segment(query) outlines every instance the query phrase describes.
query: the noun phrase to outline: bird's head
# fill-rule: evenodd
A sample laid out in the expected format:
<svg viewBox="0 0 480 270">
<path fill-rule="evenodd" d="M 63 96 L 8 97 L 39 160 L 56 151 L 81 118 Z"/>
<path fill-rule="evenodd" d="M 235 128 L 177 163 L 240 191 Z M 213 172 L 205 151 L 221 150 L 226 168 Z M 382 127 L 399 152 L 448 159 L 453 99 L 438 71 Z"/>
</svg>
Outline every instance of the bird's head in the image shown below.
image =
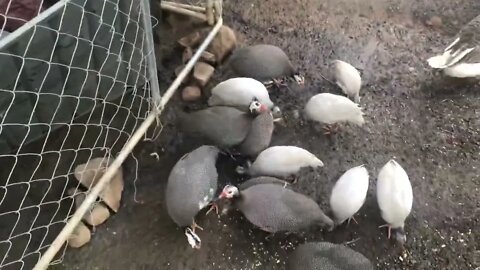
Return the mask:
<svg viewBox="0 0 480 270">
<path fill-rule="evenodd" d="M 254 98 L 251 102 L 249 106 L 249 109 L 250 113 L 255 114 L 259 114 L 265 112 L 269 110 L 267 106 L 259 102 L 257 98 Z"/>
<path fill-rule="evenodd" d="M 403 247 L 406 242 L 406 235 L 404 230 L 402 226 L 401 228 L 397 228 L 394 233 L 394 237 L 398 244 Z"/>
<path fill-rule="evenodd" d="M 237 187 L 230 185 L 226 185 L 223 189 L 220 195 L 219 194 L 219 199 L 225 199 L 223 198 L 230 199 L 231 199 L 238 196 L 239 195 L 239 191 Z"/>
</svg>

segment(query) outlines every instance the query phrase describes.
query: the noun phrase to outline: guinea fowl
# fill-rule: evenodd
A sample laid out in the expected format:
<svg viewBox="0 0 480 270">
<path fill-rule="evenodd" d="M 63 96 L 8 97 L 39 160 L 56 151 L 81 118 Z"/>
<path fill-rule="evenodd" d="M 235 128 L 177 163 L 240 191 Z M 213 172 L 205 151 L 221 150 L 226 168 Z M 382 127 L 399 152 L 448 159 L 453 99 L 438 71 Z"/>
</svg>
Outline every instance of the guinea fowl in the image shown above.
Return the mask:
<svg viewBox="0 0 480 270">
<path fill-rule="evenodd" d="M 269 111 L 264 111 L 259 114 L 252 122 L 248 133 L 245 139 L 238 147 L 239 152 L 244 155 L 251 157 L 255 157 L 269 146 L 271 142 L 271 139 L 274 128 L 274 119 L 272 113 Z"/>
<path fill-rule="evenodd" d="M 195 222 L 195 217 L 197 213 L 211 202 L 217 189 L 217 181 L 218 175 L 216 167 L 216 161 L 220 150 L 214 146 L 204 145 L 185 155 L 177 162 L 170 173 L 166 190 L 166 203 L 168 213 L 175 223 L 179 226 L 184 228 L 187 239 L 192 248 L 200 248 L 201 244 L 201 240 L 195 233 L 195 228 L 200 228 Z M 213 203 L 212 208 L 217 207 Z"/>
<path fill-rule="evenodd" d="M 250 108 L 250 114 L 241 111 L 235 108 L 222 106 L 210 107 L 202 110 L 189 113 L 179 112 L 179 117 L 180 129 L 188 134 L 200 136 L 208 140 L 213 144 L 225 150 L 232 147 L 239 145 L 246 139 L 254 121 L 256 127 L 263 124 L 268 126 L 271 124 L 268 121 L 264 122 L 260 120 L 266 118 L 261 118 L 256 121 L 252 114 L 256 114 L 269 113 L 268 107 L 256 101 L 252 101 Z M 271 137 L 271 133 L 264 136 Z"/>
<path fill-rule="evenodd" d="M 374 267 L 370 260 L 360 253 L 346 246 L 339 244 L 335 244 L 327 242 L 310 242 L 299 245 L 289 256 L 286 269 L 289 270 L 321 270 L 319 269 L 328 270 L 373 270 Z"/>
<path fill-rule="evenodd" d="M 361 81 L 360 72 L 354 67 L 348 63 L 340 60 L 334 60 L 333 62 L 335 78 L 336 79 L 336 83 L 349 98 L 353 99 L 354 103 L 359 103 L 360 99 L 359 94 L 361 87 Z"/>
<path fill-rule="evenodd" d="M 334 216 L 335 223 L 340 226 L 347 218 L 349 223 L 352 218 L 357 224 L 357 222 L 353 217 L 364 204 L 367 194 L 369 183 L 369 177 L 368 172 L 364 165 L 362 165 L 350 169 L 343 174 L 334 185 L 330 199 L 330 206 Z"/>
<path fill-rule="evenodd" d="M 253 176 L 271 176 L 283 178 L 288 178 L 292 177 L 295 179 L 299 171 L 303 168 L 309 167 L 313 168 L 322 167 L 324 166 L 323 162 L 310 152 L 302 148 L 294 146 L 272 146 L 262 151 L 253 163 L 247 165 L 247 168 L 241 166 L 237 167 L 237 173 L 242 174 L 247 174 Z"/>
<path fill-rule="evenodd" d="M 259 176 L 261 177 L 257 177 L 249 179 L 239 185 L 238 188 L 239 190 L 243 190 L 255 185 L 260 184 L 276 184 L 285 187 L 289 186 L 289 183 L 283 180 L 274 177 L 264 176 Z"/>
<path fill-rule="evenodd" d="M 267 90 L 263 84 L 255 79 L 243 77 L 229 79 L 220 83 L 211 90 L 211 95 L 208 101 L 208 106 L 231 106 L 241 108 L 248 108 L 252 101 L 256 99 L 261 103 L 272 109 L 274 105 L 270 98 Z"/>
<path fill-rule="evenodd" d="M 395 239 L 402 245 L 406 242 L 406 236 L 404 230 L 404 226 L 405 220 L 411 212 L 413 201 L 413 194 L 411 184 L 408 176 L 404 169 L 395 161 L 392 159 L 383 166 L 378 175 L 377 184 L 377 199 L 379 207 L 381 211 L 382 218 L 388 223 L 379 227 L 388 227 L 388 238 L 390 238 L 392 229 L 395 229 Z"/>
<path fill-rule="evenodd" d="M 328 125 L 325 128 L 325 134 L 331 134 L 335 132 L 337 123 L 344 122 L 349 122 L 359 126 L 363 125 L 365 121 L 363 117 L 363 113 L 358 105 L 346 97 L 329 93 L 323 93 L 312 96 L 305 106 L 306 118 Z"/>
<path fill-rule="evenodd" d="M 283 232 L 296 232 L 314 225 L 326 226 L 330 231 L 333 227 L 334 223 L 320 208 L 318 204 L 309 197 L 277 184 L 257 184 L 240 191 L 237 187 L 229 185 L 225 186 L 218 199 L 228 199 L 233 200 L 233 206 L 242 212 L 247 219 L 253 224 L 262 230 L 270 233 Z"/>
<path fill-rule="evenodd" d="M 444 50 L 443 54 L 431 57 L 427 61 L 431 68 L 442 69 L 447 76 L 462 78 L 480 76 L 480 15 L 478 15 L 463 27 L 462 27 L 452 43 Z"/>
<path fill-rule="evenodd" d="M 283 50 L 276 46 L 264 44 L 260 44 L 237 49 L 230 58 L 230 66 L 235 73 L 239 76 L 253 78 L 267 84 L 271 84 L 271 80 L 276 84 L 282 84 L 286 77 L 287 78 L 293 79 L 297 84 L 302 85 L 304 84 L 304 79 L 293 66 L 288 57 Z"/>
</svg>

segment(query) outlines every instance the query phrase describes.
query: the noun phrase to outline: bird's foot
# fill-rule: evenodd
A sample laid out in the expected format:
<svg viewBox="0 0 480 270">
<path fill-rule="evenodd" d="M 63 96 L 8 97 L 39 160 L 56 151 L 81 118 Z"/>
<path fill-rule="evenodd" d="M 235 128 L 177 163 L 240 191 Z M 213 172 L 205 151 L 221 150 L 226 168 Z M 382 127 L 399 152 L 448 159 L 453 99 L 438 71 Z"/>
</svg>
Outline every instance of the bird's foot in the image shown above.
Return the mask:
<svg viewBox="0 0 480 270">
<path fill-rule="evenodd" d="M 212 202 L 209 205 L 211 206 L 209 210 L 206 213 L 207 216 L 214 208 L 216 213 L 218 216 L 219 210 L 219 208 L 217 204 L 218 203 Z"/>
<path fill-rule="evenodd" d="M 349 225 L 351 220 L 353 220 L 358 226 L 358 223 L 353 216 L 349 218 L 347 222 L 347 225 Z"/>
<path fill-rule="evenodd" d="M 195 223 L 195 222 L 194 220 L 191 226 L 191 230 L 192 228 L 193 233 L 195 233 L 195 229 L 197 228 L 203 231 L 203 228 L 199 226 L 199 225 Z"/>
<path fill-rule="evenodd" d="M 340 129 L 337 123 L 331 125 L 327 125 L 323 127 L 324 133 L 324 135 L 333 135 L 339 132 L 340 130 Z"/>
<path fill-rule="evenodd" d="M 388 229 L 388 234 L 387 238 L 390 239 L 391 235 L 391 230 L 392 228 L 390 224 L 385 224 L 378 227 L 380 228 L 387 227 Z"/>
</svg>

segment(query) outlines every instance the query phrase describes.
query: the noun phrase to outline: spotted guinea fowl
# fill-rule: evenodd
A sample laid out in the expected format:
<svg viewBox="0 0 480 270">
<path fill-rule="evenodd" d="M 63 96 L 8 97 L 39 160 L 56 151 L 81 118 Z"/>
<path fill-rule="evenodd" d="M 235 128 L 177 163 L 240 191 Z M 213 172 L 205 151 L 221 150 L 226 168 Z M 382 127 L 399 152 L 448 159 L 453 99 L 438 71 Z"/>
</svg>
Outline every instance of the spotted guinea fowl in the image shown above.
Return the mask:
<svg viewBox="0 0 480 270">
<path fill-rule="evenodd" d="M 364 114 L 358 104 L 355 103 L 346 97 L 329 93 L 322 93 L 311 97 L 305 106 L 305 112 L 307 119 L 313 120 L 325 124 L 325 134 L 330 134 L 334 132 L 338 123 L 344 122 L 348 122 L 359 126 L 363 125 L 365 121 L 363 117 Z"/>
<path fill-rule="evenodd" d="M 395 238 L 400 244 L 404 244 L 406 240 L 406 237 L 404 229 L 404 223 L 411 211 L 413 202 L 413 196 L 412 187 L 408 176 L 404 169 L 395 161 L 392 159 L 383 166 L 378 175 L 377 184 L 377 200 L 381 213 L 382 218 L 388 223 L 379 227 L 388 227 L 388 238 L 390 238 L 392 229 L 395 229 Z"/>
<path fill-rule="evenodd" d="M 299 171 L 303 168 L 309 167 L 313 168 L 322 167 L 324 166 L 323 162 L 310 152 L 302 148 L 294 146 L 272 146 L 262 151 L 252 164 L 247 164 L 246 168 L 241 166 L 237 167 L 237 173 L 242 174 L 247 174 L 251 176 L 271 176 L 283 178 L 288 178 L 292 177 L 295 179 Z"/>
<path fill-rule="evenodd" d="M 455 37 L 454 41 L 450 44 L 447 47 L 441 55 L 430 57 L 427 61 L 430 67 L 437 69 L 442 69 L 447 76 L 461 78 L 472 77 L 476 77 L 480 76 L 480 14 L 460 29 L 459 33 Z"/>
<path fill-rule="evenodd" d="M 217 180 L 218 176 L 216 166 L 216 161 L 220 150 L 214 146 L 204 145 L 185 155 L 177 162 L 170 173 L 166 190 L 166 202 L 168 214 L 177 225 L 185 229 L 185 234 L 190 245 L 194 248 L 200 248 L 201 244 L 201 240 L 195 233 L 195 228 L 201 228 L 195 222 L 195 217 L 197 213 L 211 202 L 217 189 Z"/>
<path fill-rule="evenodd" d="M 249 133 L 254 117 L 260 113 L 269 111 L 267 107 L 257 101 L 253 101 L 250 106 L 250 114 L 241 111 L 235 108 L 223 106 L 210 107 L 203 110 L 192 112 L 190 113 L 178 112 L 178 119 L 180 126 L 180 130 L 191 135 L 197 135 L 208 140 L 213 144 L 223 149 L 227 149 L 240 144 L 244 141 Z M 270 125 L 267 121 L 266 125 Z"/>
<path fill-rule="evenodd" d="M 271 142 L 271 139 L 274 128 L 274 119 L 272 113 L 269 111 L 262 111 L 252 122 L 249 131 L 245 139 L 238 147 L 238 151 L 242 154 L 249 157 L 255 157 L 269 146 Z"/>
<path fill-rule="evenodd" d="M 237 187 L 229 185 L 225 186 L 218 199 L 228 199 L 233 200 L 233 206 L 242 212 L 245 217 L 253 224 L 262 230 L 270 233 L 283 232 L 296 232 L 314 225 L 318 225 L 332 229 L 334 222 L 327 216 L 326 216 L 317 203 L 309 197 L 277 184 L 258 184 L 240 191 Z"/>
<path fill-rule="evenodd" d="M 327 242 L 308 242 L 298 246 L 289 256 L 286 267 L 287 270 L 321 270 L 319 269 L 328 270 L 373 270 L 374 267 L 370 260 L 366 258 L 363 254 L 359 253 L 348 247 L 340 244 L 335 244 Z"/>
<path fill-rule="evenodd" d="M 231 56 L 229 64 L 233 71 L 239 76 L 253 78 L 267 84 L 270 84 L 272 80 L 276 83 L 281 83 L 285 78 L 292 79 L 299 85 L 303 85 L 304 79 L 293 66 L 289 58 L 283 50 L 276 46 L 265 44 L 259 44 L 238 49 Z"/>
<path fill-rule="evenodd" d="M 232 78 L 222 82 L 215 86 L 211 91 L 211 95 L 208 101 L 208 106 L 229 106 L 248 109 L 252 101 L 256 99 L 261 103 L 272 109 L 274 105 L 269 96 L 269 94 L 265 86 L 260 82 L 251 78 L 240 77 L 236 78 Z"/>
<path fill-rule="evenodd" d="M 334 60 L 333 62 L 334 72 L 336 83 L 349 98 L 353 99 L 354 103 L 359 103 L 360 99 L 359 93 L 361 88 L 361 79 L 360 72 L 354 67 L 350 64 L 346 62 L 339 60 Z"/>
<path fill-rule="evenodd" d="M 363 205 L 365 201 L 367 194 L 369 183 L 369 177 L 368 172 L 364 165 L 362 165 L 350 169 L 343 174 L 338 180 L 333 187 L 330 199 L 330 206 L 333 213 L 335 223 L 340 226 L 347 218 L 349 223 L 351 218 L 357 223 L 353 216 L 354 216 Z"/>
</svg>

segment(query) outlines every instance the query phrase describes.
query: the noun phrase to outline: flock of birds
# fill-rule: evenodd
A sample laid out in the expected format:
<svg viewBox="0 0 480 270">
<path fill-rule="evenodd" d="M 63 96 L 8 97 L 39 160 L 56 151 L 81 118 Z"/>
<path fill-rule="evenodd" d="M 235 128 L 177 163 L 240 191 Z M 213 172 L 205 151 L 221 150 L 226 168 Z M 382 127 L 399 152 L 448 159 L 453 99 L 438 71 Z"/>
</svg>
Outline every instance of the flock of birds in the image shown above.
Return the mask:
<svg viewBox="0 0 480 270">
<path fill-rule="evenodd" d="M 333 216 L 327 216 L 313 199 L 291 189 L 301 169 L 306 167 L 317 168 L 323 167 L 324 163 L 308 150 L 293 146 L 270 146 L 274 125 L 281 117 L 275 117 L 282 113 L 270 99 L 267 87 L 284 84 L 290 79 L 301 86 L 305 81 L 292 65 L 286 54 L 279 48 L 272 45 L 254 45 L 235 50 L 228 64 L 238 77 L 226 80 L 212 89 L 207 108 L 189 113 L 179 112 L 178 123 L 181 130 L 188 134 L 206 139 L 210 142 L 184 155 L 176 164 L 169 175 L 166 193 L 167 210 L 174 222 L 184 229 L 189 244 L 194 248 L 200 248 L 201 240 L 194 229 L 201 228 L 194 220 L 198 212 L 208 206 L 218 212 L 219 202 L 225 202 L 225 209 L 234 208 L 242 212 L 245 217 L 258 228 L 269 233 L 284 232 L 296 232 L 314 225 L 319 225 L 330 230 L 346 221 L 350 222 L 363 205 L 367 196 L 369 184 L 369 173 L 364 165 L 351 168 L 342 175 L 335 184 L 330 194 L 330 206 Z M 304 118 L 325 125 L 325 134 L 334 134 L 338 123 L 347 122 L 360 126 L 364 124 L 363 112 L 359 106 L 361 82 L 360 74 L 351 64 L 335 59 L 333 66 L 336 83 L 347 97 L 329 93 L 321 93 L 310 98 L 304 109 Z M 404 224 L 412 208 L 413 197 L 412 188 L 408 175 L 399 163 L 392 159 L 381 168 L 377 176 L 376 195 L 382 218 L 386 221 L 389 239 L 393 230 L 393 237 L 401 244 L 406 243 Z M 480 75 L 480 15 L 460 30 L 453 43 L 448 46 L 442 54 L 428 59 L 428 63 L 431 67 L 444 70 L 446 75 L 457 77 L 475 77 Z M 237 166 L 236 173 L 252 177 L 238 186 L 226 185 L 217 197 L 218 174 L 215 163 L 221 153 L 232 157 L 240 155 L 249 159 L 244 166 Z M 319 259 L 314 257 L 318 250 L 329 250 L 335 247 L 342 256 L 336 257 L 337 263 L 344 264 L 356 256 L 354 251 L 345 251 L 343 247 L 328 243 L 308 243 L 296 248 L 292 265 L 307 265 L 309 261 L 325 264 Z"/>
</svg>

